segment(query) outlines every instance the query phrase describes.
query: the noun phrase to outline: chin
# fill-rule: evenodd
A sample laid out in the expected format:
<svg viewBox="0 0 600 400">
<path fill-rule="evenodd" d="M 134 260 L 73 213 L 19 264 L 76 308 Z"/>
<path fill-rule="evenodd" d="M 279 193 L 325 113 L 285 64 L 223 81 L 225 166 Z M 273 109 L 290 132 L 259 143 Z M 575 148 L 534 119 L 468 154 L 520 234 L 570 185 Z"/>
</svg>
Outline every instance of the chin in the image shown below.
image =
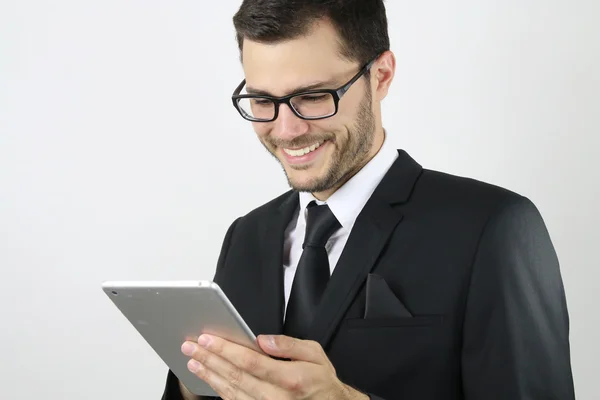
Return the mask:
<svg viewBox="0 0 600 400">
<path fill-rule="evenodd" d="M 288 174 L 288 180 L 289 186 L 293 189 L 297 191 L 305 191 L 310 192 L 314 191 L 314 188 L 318 186 L 319 181 L 321 180 L 319 176 L 317 176 L 310 174 L 299 174 L 296 172 L 303 172 L 301 171 L 295 171 L 291 174 Z M 303 175 L 305 176 L 298 176 Z"/>
<path fill-rule="evenodd" d="M 288 175 L 288 180 L 289 186 L 295 190 L 300 191 L 309 191 L 307 190 L 314 186 L 315 180 L 314 178 L 307 177 L 303 177 L 301 178 L 297 176 L 292 176 Z"/>
<path fill-rule="evenodd" d="M 296 174 L 292 176 L 288 175 L 288 183 L 291 188 L 297 191 L 304 192 L 309 192 L 313 193 L 322 192 L 330 189 L 331 185 L 327 180 L 327 174 L 320 173 L 322 174 L 317 174 L 305 175 L 301 177 Z"/>
<path fill-rule="evenodd" d="M 290 165 L 284 160 L 280 160 L 284 170 L 290 187 L 297 191 L 316 192 L 323 191 L 331 171 L 330 160 L 328 157 L 311 164 L 298 166 L 299 165 Z"/>
</svg>

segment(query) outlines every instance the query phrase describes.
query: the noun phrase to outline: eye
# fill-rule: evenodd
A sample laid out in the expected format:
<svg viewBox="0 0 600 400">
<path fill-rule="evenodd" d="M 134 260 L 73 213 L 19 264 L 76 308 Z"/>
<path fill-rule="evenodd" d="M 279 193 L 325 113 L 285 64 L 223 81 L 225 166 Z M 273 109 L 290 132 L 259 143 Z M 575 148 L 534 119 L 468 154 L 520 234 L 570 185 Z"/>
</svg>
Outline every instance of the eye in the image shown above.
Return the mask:
<svg viewBox="0 0 600 400">
<path fill-rule="evenodd" d="M 252 103 L 255 105 L 260 106 L 267 106 L 272 104 L 272 102 L 270 100 L 266 99 L 252 99 Z"/>
<path fill-rule="evenodd" d="M 303 101 L 312 102 L 317 102 L 326 100 L 330 96 L 327 94 L 317 94 L 313 95 L 305 95 L 301 97 L 302 102 Z"/>
</svg>

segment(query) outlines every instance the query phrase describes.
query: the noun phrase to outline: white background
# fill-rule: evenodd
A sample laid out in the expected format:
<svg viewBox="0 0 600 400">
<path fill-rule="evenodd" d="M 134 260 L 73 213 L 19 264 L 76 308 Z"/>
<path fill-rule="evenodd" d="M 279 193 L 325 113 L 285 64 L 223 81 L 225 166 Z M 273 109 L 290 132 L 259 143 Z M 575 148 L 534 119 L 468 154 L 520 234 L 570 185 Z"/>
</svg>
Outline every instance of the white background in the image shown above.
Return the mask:
<svg viewBox="0 0 600 400">
<path fill-rule="evenodd" d="M 232 106 L 228 97 L 242 78 L 231 19 L 241 1 L 83 1 L 1 0 L 0 5 L 0 251 L 1 285 L 0 376 L 3 399 L 159 399 L 167 368 L 100 290 L 101 281 L 117 279 L 211 279 L 225 230 L 234 219 L 288 189 L 282 172 Z M 425 167 L 472 177 L 507 187 L 531 198 L 543 214 L 559 254 L 571 318 L 572 360 L 578 399 L 598 399 L 597 361 L 600 357 L 599 269 L 600 169 L 598 158 L 600 118 L 600 3 L 596 0 L 466 0 L 451 2 L 438 0 L 425 2 L 388 1 L 390 33 L 399 68 L 389 96 L 384 103 L 384 124 L 397 148 L 404 148 Z"/>
</svg>

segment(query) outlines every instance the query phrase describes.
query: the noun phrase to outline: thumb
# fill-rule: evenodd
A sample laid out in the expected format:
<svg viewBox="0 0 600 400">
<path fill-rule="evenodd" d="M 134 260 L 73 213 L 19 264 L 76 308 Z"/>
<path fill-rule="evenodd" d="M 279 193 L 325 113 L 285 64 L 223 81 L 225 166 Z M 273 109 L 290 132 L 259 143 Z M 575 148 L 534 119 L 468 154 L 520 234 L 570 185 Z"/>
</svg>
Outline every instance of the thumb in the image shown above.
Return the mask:
<svg viewBox="0 0 600 400">
<path fill-rule="evenodd" d="M 283 335 L 259 335 L 257 339 L 260 347 L 268 354 L 280 358 L 287 358 L 293 360 L 309 362 L 319 364 L 325 364 L 328 360 L 321 346 L 318 342 L 307 340 L 303 340 Z"/>
</svg>

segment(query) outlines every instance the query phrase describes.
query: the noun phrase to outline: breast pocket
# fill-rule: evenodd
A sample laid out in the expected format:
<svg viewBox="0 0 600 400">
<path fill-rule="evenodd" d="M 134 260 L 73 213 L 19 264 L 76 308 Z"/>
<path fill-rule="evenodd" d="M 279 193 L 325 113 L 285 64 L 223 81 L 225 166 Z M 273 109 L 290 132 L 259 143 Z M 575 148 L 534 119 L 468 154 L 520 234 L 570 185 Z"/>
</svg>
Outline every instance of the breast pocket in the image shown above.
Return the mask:
<svg viewBox="0 0 600 400">
<path fill-rule="evenodd" d="M 339 378 L 344 382 L 359 387 L 364 390 L 375 388 L 383 382 L 399 379 L 404 373 L 408 377 L 422 368 L 425 372 L 435 363 L 437 358 L 446 346 L 447 335 L 444 328 L 444 320 L 442 315 L 419 316 L 396 318 L 376 318 L 370 319 L 354 318 L 343 320 L 330 344 L 329 356 L 336 369 Z"/>
</svg>

